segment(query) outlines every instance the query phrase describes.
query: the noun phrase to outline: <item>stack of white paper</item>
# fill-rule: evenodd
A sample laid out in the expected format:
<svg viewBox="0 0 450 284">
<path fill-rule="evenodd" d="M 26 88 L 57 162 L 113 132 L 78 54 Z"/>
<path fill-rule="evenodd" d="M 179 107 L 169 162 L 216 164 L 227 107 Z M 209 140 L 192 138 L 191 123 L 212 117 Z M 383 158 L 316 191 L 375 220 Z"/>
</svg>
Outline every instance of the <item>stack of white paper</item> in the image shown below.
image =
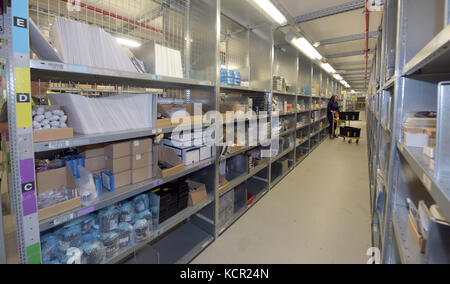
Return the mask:
<svg viewBox="0 0 450 284">
<path fill-rule="evenodd" d="M 183 78 L 182 62 L 181 58 L 181 54 L 179 50 L 171 49 L 155 43 L 155 73 L 156 75 L 172 77 Z"/>
<path fill-rule="evenodd" d="M 87 135 L 145 128 L 152 128 L 153 124 L 152 109 L 152 94 L 142 94 L 126 95 L 98 98 L 91 98 L 79 95 L 69 94 L 54 94 L 48 95 L 52 104 L 58 105 L 64 107 L 69 117 L 75 133 Z"/>
<path fill-rule="evenodd" d="M 130 58 L 116 39 L 99 27 L 87 25 L 82 23 L 64 18 L 56 18 L 50 32 L 50 37 L 54 46 L 62 57 L 65 63 L 84 66 L 90 66 L 108 69 L 127 71 L 134 72 L 139 71 Z"/>
</svg>

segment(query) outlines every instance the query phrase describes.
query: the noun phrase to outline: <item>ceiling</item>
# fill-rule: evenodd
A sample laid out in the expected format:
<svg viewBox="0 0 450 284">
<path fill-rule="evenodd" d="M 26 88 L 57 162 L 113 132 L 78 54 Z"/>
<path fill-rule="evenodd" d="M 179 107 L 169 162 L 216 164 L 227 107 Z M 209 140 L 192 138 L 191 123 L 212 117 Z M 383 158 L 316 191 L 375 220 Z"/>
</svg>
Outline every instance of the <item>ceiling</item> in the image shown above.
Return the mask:
<svg viewBox="0 0 450 284">
<path fill-rule="evenodd" d="M 365 29 L 365 21 L 364 8 L 360 8 L 365 1 L 339 0 L 272 0 L 285 14 L 288 13 L 287 17 L 293 20 L 295 24 L 303 34 L 307 38 L 313 43 L 325 42 L 317 47 L 318 50 L 355 90 L 365 91 L 364 77 L 365 70 L 365 54 L 357 54 L 357 52 L 363 53 L 365 46 L 365 41 L 364 37 Z M 370 23 L 369 32 L 374 37 L 376 37 L 382 22 L 382 12 L 378 11 L 370 12 Z M 369 38 L 369 48 L 373 53 L 377 46 L 378 38 Z M 368 71 L 372 70 L 372 62 L 374 55 L 370 53 Z M 300 18 L 306 20 L 297 23 Z M 305 15 L 309 16 L 307 19 Z M 321 17 L 317 18 L 319 14 Z"/>
</svg>

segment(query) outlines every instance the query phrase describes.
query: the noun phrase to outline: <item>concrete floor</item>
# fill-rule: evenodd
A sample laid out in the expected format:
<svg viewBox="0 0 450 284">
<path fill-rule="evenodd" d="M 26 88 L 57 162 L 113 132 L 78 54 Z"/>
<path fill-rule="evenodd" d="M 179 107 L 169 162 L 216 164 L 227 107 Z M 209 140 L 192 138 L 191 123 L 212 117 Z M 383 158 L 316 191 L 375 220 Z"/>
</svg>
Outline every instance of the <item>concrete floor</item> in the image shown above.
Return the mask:
<svg viewBox="0 0 450 284">
<path fill-rule="evenodd" d="M 360 145 L 344 143 L 342 139 L 327 140 L 318 148 L 300 165 L 230 228 L 215 242 L 192 262 L 199 264 L 306 264 L 348 264 L 365 264 L 368 260 L 366 253 L 371 246 L 369 181 L 366 132 L 364 123 L 353 123 L 352 126 L 363 127 Z"/>
</svg>

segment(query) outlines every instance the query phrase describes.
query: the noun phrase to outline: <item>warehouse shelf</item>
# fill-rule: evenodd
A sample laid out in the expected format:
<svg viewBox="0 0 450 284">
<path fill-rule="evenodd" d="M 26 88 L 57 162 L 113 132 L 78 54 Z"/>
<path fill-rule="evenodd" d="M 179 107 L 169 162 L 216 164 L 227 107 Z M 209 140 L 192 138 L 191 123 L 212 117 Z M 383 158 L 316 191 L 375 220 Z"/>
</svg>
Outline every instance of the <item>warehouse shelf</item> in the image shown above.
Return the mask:
<svg viewBox="0 0 450 284">
<path fill-rule="evenodd" d="M 285 136 L 294 132 L 296 129 L 290 129 L 286 131 L 285 131 L 278 135 L 281 137 L 281 136 Z"/>
<path fill-rule="evenodd" d="M 301 110 L 303 111 L 298 111 L 297 114 L 301 114 L 311 112 L 311 110 Z"/>
<path fill-rule="evenodd" d="M 309 124 L 304 124 L 300 126 L 298 124 L 296 127 L 297 130 L 307 127 L 311 125 L 311 123 L 307 123 Z"/>
<path fill-rule="evenodd" d="M 420 75 L 430 75 L 429 78 L 435 80 L 442 81 L 440 74 L 448 74 L 445 76 L 448 80 L 449 74 L 448 63 L 450 59 L 450 52 L 448 48 L 450 43 L 450 26 L 447 26 L 437 35 L 403 67 L 403 76 Z"/>
<path fill-rule="evenodd" d="M 311 95 L 299 94 L 297 94 L 298 97 L 309 98 L 311 98 Z"/>
<path fill-rule="evenodd" d="M 298 147 L 304 144 L 310 140 L 310 138 L 307 138 L 302 141 L 304 142 L 299 143 L 301 142 L 296 141 L 296 147 Z"/>
<path fill-rule="evenodd" d="M 230 86 L 222 84 L 220 86 L 221 89 L 226 90 L 232 90 L 249 92 L 258 93 L 266 93 L 270 92 L 269 90 L 265 89 L 256 88 L 240 86 Z"/>
<path fill-rule="evenodd" d="M 255 199 L 250 206 L 245 206 L 236 212 L 231 219 L 226 222 L 219 231 L 219 235 L 221 235 L 235 223 L 249 210 L 256 204 L 268 193 L 268 189 L 266 187 Z"/>
<path fill-rule="evenodd" d="M 176 88 L 195 87 L 199 87 L 203 88 L 216 86 L 213 82 L 205 80 L 200 80 L 168 77 L 134 72 L 129 72 L 117 70 L 113 70 L 87 66 L 78 66 L 55 62 L 36 60 L 30 60 L 30 66 L 32 78 L 43 81 L 51 81 L 56 82 L 62 80 L 69 80 L 75 82 L 79 82 L 94 83 L 100 81 L 104 84 L 121 85 L 119 84 L 157 88 L 165 88 L 172 87 Z"/>
<path fill-rule="evenodd" d="M 391 78 L 386 81 L 383 87 L 383 90 L 387 90 L 391 88 L 395 85 L 396 76 L 394 74 Z"/>
<path fill-rule="evenodd" d="M 292 166 L 291 168 L 290 168 L 280 176 L 277 178 L 272 182 L 271 183 L 271 189 L 272 189 L 278 185 L 286 176 L 292 172 L 293 168 Z"/>
<path fill-rule="evenodd" d="M 248 151 L 257 147 L 259 146 L 247 146 L 249 147 L 244 147 L 241 149 L 237 151 L 235 151 L 226 155 L 221 157 L 221 161 L 224 161 L 231 158 L 241 154 L 243 154 Z"/>
<path fill-rule="evenodd" d="M 223 124 L 231 124 L 243 121 L 247 121 L 246 122 L 250 121 L 251 117 L 246 116 L 244 117 L 239 117 L 235 118 L 231 121 L 232 120 L 226 120 L 226 116 L 223 120 Z M 259 120 L 268 119 L 270 117 L 267 113 L 267 115 L 258 115 L 257 118 Z"/>
<path fill-rule="evenodd" d="M 156 231 L 152 232 L 150 237 L 147 241 L 140 243 L 134 245 L 126 248 L 118 252 L 117 254 L 110 258 L 106 259 L 105 264 L 112 264 L 120 262 L 123 259 L 144 247 L 148 244 L 157 239 L 161 236 L 168 232 L 187 219 L 192 216 L 196 214 L 204 208 L 209 205 L 214 201 L 214 197 L 209 195 L 207 199 L 196 206 L 187 208 L 169 219 L 158 225 L 158 229 Z"/>
<path fill-rule="evenodd" d="M 288 112 L 286 113 L 279 113 L 279 116 L 289 116 L 294 115 L 297 113 L 295 112 Z"/>
<path fill-rule="evenodd" d="M 188 221 L 187 223 L 157 242 L 152 246 L 160 255 L 160 264 L 188 264 L 214 241 L 214 237 Z"/>
<path fill-rule="evenodd" d="M 397 207 L 396 211 L 393 212 L 392 216 L 392 220 L 394 231 L 395 239 L 398 249 L 401 260 L 403 264 L 425 264 L 425 259 L 424 255 L 420 253 L 416 243 L 410 233 L 408 222 L 408 209 L 404 208 Z"/>
<path fill-rule="evenodd" d="M 254 169 L 251 173 L 245 174 L 229 182 L 229 186 L 227 191 L 222 192 L 220 196 L 222 196 L 224 195 L 238 186 L 251 178 L 266 168 L 269 164 L 267 163 L 260 165 Z"/>
<path fill-rule="evenodd" d="M 46 142 L 38 143 L 33 144 L 35 153 L 72 148 L 109 142 L 114 142 L 123 140 L 134 139 L 163 134 L 172 133 L 176 129 L 192 129 L 209 127 L 212 125 L 202 124 L 190 124 L 184 125 L 161 128 L 154 128 L 138 129 L 122 131 L 88 135 L 79 135 L 75 134 L 74 138 L 70 139 Z"/>
<path fill-rule="evenodd" d="M 280 154 L 271 160 L 271 163 L 273 163 L 277 161 L 285 156 L 294 150 L 294 148 L 290 148 L 284 151 Z"/>
<path fill-rule="evenodd" d="M 297 94 L 291 92 L 287 92 L 275 91 L 274 89 L 273 94 L 278 95 L 293 96 L 297 96 Z"/>
<path fill-rule="evenodd" d="M 447 218 L 450 218 L 450 179 L 446 178 L 437 179 L 434 174 L 434 171 L 431 167 L 431 159 L 430 159 L 424 155 L 422 148 L 407 147 L 398 142 L 397 147 L 399 151 L 406 160 L 425 187 L 429 192 L 433 198 L 436 203 L 442 208 L 443 212 Z"/>
<path fill-rule="evenodd" d="M 387 135 L 391 138 L 392 138 L 392 132 L 384 123 L 380 123 L 382 128 Z"/>
<path fill-rule="evenodd" d="M 45 231 L 75 219 L 86 215 L 122 201 L 160 186 L 190 174 L 214 164 L 214 159 L 209 159 L 193 165 L 185 167 L 185 170 L 172 176 L 165 178 L 154 178 L 140 183 L 127 186 L 118 189 L 114 192 L 105 193 L 92 205 L 88 207 L 82 207 L 49 219 L 41 221 L 39 226 L 41 232 Z"/>
</svg>

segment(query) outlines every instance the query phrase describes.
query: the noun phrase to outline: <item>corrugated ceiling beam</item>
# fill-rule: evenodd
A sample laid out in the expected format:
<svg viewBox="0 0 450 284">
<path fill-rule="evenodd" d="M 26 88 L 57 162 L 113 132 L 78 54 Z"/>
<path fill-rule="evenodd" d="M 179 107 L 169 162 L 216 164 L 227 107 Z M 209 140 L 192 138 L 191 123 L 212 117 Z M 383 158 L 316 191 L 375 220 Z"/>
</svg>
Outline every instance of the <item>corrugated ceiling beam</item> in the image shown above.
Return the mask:
<svg viewBox="0 0 450 284">
<path fill-rule="evenodd" d="M 356 61 L 354 62 L 347 62 L 336 64 L 332 64 L 334 68 L 339 68 L 347 66 L 360 65 L 365 65 L 365 62 L 363 61 Z M 369 64 L 373 63 L 370 60 Z"/>
<path fill-rule="evenodd" d="M 331 45 L 340 43 L 354 41 L 361 40 L 365 39 L 365 33 L 360 33 L 362 34 L 357 34 L 341 37 L 333 38 L 320 41 L 316 43 L 316 45 L 323 46 L 327 45 Z M 369 34 L 369 38 L 377 38 L 379 37 L 379 33 L 380 32 L 376 31 L 374 32 L 370 32 Z"/>
<path fill-rule="evenodd" d="M 330 16 L 347 12 L 355 10 L 364 8 L 365 6 L 365 1 L 363 0 L 356 0 L 358 1 L 353 1 L 345 3 L 335 6 L 320 10 L 309 13 L 295 17 L 295 21 L 297 24 L 318 19 Z"/>
</svg>

